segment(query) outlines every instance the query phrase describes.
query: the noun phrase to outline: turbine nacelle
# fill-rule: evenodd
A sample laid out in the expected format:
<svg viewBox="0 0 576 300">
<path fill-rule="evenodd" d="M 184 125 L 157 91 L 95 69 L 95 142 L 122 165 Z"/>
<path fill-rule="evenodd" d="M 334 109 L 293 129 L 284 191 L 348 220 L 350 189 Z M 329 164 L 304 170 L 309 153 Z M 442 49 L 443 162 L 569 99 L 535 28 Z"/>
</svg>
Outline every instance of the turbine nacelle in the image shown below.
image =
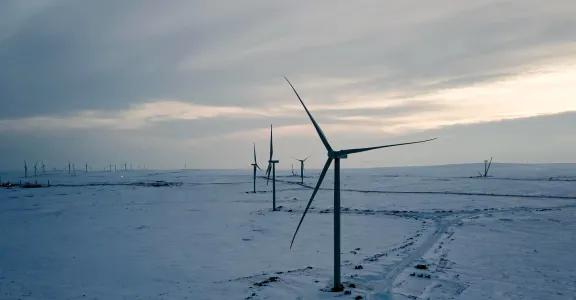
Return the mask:
<svg viewBox="0 0 576 300">
<path fill-rule="evenodd" d="M 347 150 L 341 150 L 339 151 L 332 151 L 327 153 L 327 155 L 329 158 L 336 159 L 336 158 L 341 159 L 346 159 L 348 155 L 345 151 Z"/>
</svg>

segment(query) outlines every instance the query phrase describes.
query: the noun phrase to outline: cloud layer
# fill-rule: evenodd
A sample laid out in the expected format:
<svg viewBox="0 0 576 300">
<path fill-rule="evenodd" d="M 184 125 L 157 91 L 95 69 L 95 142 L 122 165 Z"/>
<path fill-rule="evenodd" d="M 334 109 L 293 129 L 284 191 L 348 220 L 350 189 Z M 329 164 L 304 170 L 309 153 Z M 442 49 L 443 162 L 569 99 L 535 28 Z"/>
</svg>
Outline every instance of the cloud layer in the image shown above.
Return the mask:
<svg viewBox="0 0 576 300">
<path fill-rule="evenodd" d="M 210 158 L 213 152 L 197 145 L 211 145 L 230 149 L 240 141 L 263 141 L 268 123 L 277 123 L 279 136 L 315 138 L 300 108 L 281 77 L 288 74 L 337 145 L 352 140 L 360 144 L 372 143 L 370 137 L 376 134 L 383 139 L 396 139 L 452 126 L 549 115 L 576 110 L 573 80 L 576 76 L 576 7 L 571 0 L 544 1 L 458 1 L 454 0 L 416 1 L 306 1 L 276 2 L 251 0 L 233 4 L 227 1 L 72 1 L 68 0 L 28 1 L 7 0 L 0 4 L 0 136 L 15 143 L 37 138 L 40 131 L 44 136 L 120 140 L 125 150 L 157 147 L 146 143 L 161 143 L 172 146 L 149 153 L 148 160 L 157 159 L 158 167 L 175 165 L 170 153 L 177 146 Z M 297 152 L 308 142 L 296 138 L 286 152 Z M 0 151 L 3 157 L 25 156 L 5 145 Z M 89 158 L 102 149 L 85 149 L 75 146 Z M 235 161 L 225 159 L 224 166 L 238 166 Z M 31 151 L 25 155 L 41 157 L 42 153 Z M 432 157 L 429 163 L 442 163 Z"/>
</svg>

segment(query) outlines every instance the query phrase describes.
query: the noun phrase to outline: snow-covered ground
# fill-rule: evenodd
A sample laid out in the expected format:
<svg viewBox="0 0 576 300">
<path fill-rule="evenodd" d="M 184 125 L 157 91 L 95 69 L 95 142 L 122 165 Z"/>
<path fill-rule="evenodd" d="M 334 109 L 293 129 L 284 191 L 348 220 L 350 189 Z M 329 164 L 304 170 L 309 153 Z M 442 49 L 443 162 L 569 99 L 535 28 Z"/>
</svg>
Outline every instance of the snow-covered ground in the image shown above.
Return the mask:
<svg viewBox="0 0 576 300">
<path fill-rule="evenodd" d="M 51 187 L 34 189 L 0 188 L 0 299 L 355 299 L 476 299 L 576 299 L 576 164 L 531 165 L 495 164 L 490 178 L 473 178 L 483 167 L 478 164 L 448 166 L 342 170 L 342 272 L 346 290 L 340 293 L 325 292 L 332 280 L 332 180 L 330 172 L 291 250 L 290 240 L 317 178 L 317 170 L 311 171 L 303 186 L 296 183 L 300 180 L 279 171 L 277 187 L 279 211 L 271 211 L 271 189 L 262 178 L 258 179 L 258 193 L 252 194 L 251 171 L 208 171 L 202 170 L 103 172 L 43 175 L 33 179 L 43 184 L 50 180 Z M 2 180 L 25 180 L 12 173 L 0 173 Z"/>
</svg>

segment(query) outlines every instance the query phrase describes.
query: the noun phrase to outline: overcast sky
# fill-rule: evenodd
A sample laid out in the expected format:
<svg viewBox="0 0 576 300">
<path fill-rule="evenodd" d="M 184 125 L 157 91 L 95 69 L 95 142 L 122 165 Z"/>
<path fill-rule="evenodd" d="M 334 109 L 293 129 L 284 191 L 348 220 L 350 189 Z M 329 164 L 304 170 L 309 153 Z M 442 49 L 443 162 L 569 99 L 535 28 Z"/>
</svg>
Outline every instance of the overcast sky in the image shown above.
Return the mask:
<svg viewBox="0 0 576 300">
<path fill-rule="evenodd" d="M 0 11 L 0 169 L 19 169 L 24 161 L 45 161 L 48 166 L 61 168 L 69 161 L 101 168 L 108 164 L 125 162 L 157 168 L 181 168 L 185 165 L 198 168 L 246 168 L 251 162 L 252 141 L 256 143 L 261 164 L 266 162 L 269 124 L 275 125 L 275 152 L 282 168 L 290 168 L 294 157 L 312 155 L 309 167 L 320 167 L 326 154 L 308 119 L 282 76 L 287 75 L 298 89 L 335 148 L 363 147 L 437 136 L 439 140 L 430 143 L 358 154 L 343 162 L 343 167 L 368 167 L 478 162 L 493 155 L 498 162 L 576 162 L 576 3 L 572 0 L 461 1 L 457 0 L 409 1 L 149 1 L 1 0 Z"/>
</svg>

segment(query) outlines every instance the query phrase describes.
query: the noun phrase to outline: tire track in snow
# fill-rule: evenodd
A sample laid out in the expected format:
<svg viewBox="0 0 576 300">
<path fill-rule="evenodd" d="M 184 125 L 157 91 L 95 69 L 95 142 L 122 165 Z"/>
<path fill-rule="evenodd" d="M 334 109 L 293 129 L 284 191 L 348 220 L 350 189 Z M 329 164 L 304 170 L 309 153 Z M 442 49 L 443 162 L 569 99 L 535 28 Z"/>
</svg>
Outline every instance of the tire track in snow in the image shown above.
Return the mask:
<svg viewBox="0 0 576 300">
<path fill-rule="evenodd" d="M 401 273 L 419 259 L 435 245 L 450 226 L 460 220 L 460 219 L 448 221 L 440 218 L 433 220 L 436 225 L 434 232 L 427 237 L 416 249 L 389 270 L 381 281 L 376 284 L 373 292 L 367 295 L 367 299 L 389 299 L 392 292 L 393 284 Z"/>
<path fill-rule="evenodd" d="M 393 293 L 392 291 L 394 283 L 405 270 L 415 264 L 416 261 L 419 260 L 438 243 L 444 233 L 446 233 L 450 227 L 462 222 L 463 219 L 470 218 L 487 213 L 506 213 L 534 211 L 561 210 L 565 208 L 574 208 L 576 205 L 565 205 L 563 206 L 541 207 L 520 207 L 486 211 L 465 211 L 450 213 L 438 216 L 422 216 L 420 217 L 434 221 L 436 227 L 433 233 L 428 236 L 414 251 L 393 266 L 392 269 L 388 270 L 383 280 L 376 281 L 375 289 L 367 294 L 367 299 L 374 299 L 378 300 L 391 299 L 392 294 L 408 298 L 407 296 Z"/>
</svg>

